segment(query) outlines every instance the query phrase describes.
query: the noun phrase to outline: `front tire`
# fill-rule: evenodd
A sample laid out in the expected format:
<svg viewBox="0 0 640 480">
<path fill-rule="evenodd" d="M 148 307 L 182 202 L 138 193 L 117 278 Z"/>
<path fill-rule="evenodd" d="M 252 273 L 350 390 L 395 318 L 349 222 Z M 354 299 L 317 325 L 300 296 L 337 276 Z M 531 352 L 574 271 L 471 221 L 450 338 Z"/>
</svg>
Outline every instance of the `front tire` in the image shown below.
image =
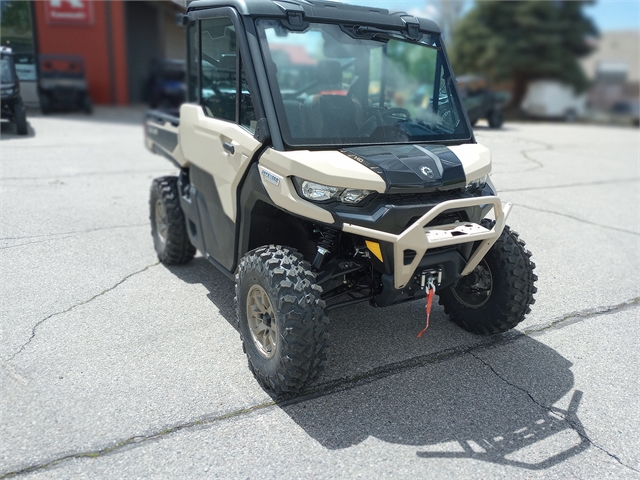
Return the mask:
<svg viewBox="0 0 640 480">
<path fill-rule="evenodd" d="M 439 302 L 450 316 L 451 320 L 462 328 L 472 333 L 482 335 L 491 335 L 504 332 L 513 328 L 523 320 L 525 315 L 530 312 L 530 306 L 535 302 L 533 295 L 537 290 L 534 284 L 538 277 L 533 272 L 535 265 L 530 259 L 531 255 L 516 232 L 505 226 L 502 234 L 473 272 L 459 280 L 457 284 L 439 293 Z M 485 219 L 482 223 L 487 228 L 492 228 L 493 222 Z"/>
<path fill-rule="evenodd" d="M 502 127 L 504 122 L 504 113 L 500 110 L 496 109 L 491 112 L 488 118 L 488 123 L 490 128 L 494 129 L 498 129 Z"/>
<path fill-rule="evenodd" d="M 328 325 L 324 302 L 321 298 L 322 288 L 315 283 L 315 274 L 311 272 L 309 263 L 303 260 L 301 254 L 288 247 L 270 245 L 261 247 L 246 254 L 240 261 L 236 275 L 236 295 L 239 326 L 243 347 L 248 359 L 249 367 L 262 387 L 278 395 L 298 392 L 320 376 L 326 365 L 329 342 Z"/>
<path fill-rule="evenodd" d="M 26 111 L 24 105 L 21 103 L 17 103 L 15 107 L 14 115 L 17 132 L 20 135 L 27 135 L 28 131 L 26 115 Z"/>
<path fill-rule="evenodd" d="M 154 240 L 154 246 L 160 261 L 168 265 L 175 265 L 187 263 L 194 257 L 196 249 L 189 240 L 185 218 L 180 205 L 178 188 L 177 183 L 179 178 L 172 176 L 153 179 L 150 192 L 150 211 L 151 233 Z"/>
</svg>

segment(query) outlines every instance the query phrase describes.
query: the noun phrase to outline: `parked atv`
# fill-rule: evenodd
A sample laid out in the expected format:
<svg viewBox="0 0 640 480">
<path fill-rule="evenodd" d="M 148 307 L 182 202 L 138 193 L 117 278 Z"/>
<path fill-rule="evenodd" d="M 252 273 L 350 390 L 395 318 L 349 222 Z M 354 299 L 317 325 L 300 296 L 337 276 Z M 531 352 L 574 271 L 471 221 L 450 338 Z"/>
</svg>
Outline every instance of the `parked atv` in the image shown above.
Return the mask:
<svg viewBox="0 0 640 480">
<path fill-rule="evenodd" d="M 472 126 L 476 124 L 478 120 L 485 118 L 488 122 L 490 128 L 496 129 L 501 128 L 504 122 L 504 117 L 503 108 L 508 103 L 509 95 L 502 92 L 494 92 L 487 78 L 480 76 L 462 76 L 457 78 L 457 84 L 462 98 L 463 104 Z"/>
<path fill-rule="evenodd" d="M 150 107 L 154 109 L 159 108 L 165 111 L 170 111 L 177 110 L 185 100 L 186 93 L 185 74 L 185 61 L 176 59 L 165 59 L 153 63 L 149 77 L 148 88 L 149 101 Z"/>
<path fill-rule="evenodd" d="M 19 80 L 16 73 L 12 50 L 7 47 L 0 47 L 0 65 L 1 85 L 0 89 L 1 101 L 1 118 L 6 121 L 14 123 L 18 134 L 25 135 L 28 133 L 26 111 L 20 93 L 20 87 Z"/>
<path fill-rule="evenodd" d="M 431 21 L 381 9 L 310 0 L 272 1 L 204 0 L 190 3 L 184 20 L 187 30 L 188 101 L 180 107 L 179 117 L 151 110 L 146 118 L 146 146 L 179 167 L 181 174 L 154 179 L 151 187 L 150 208 L 151 231 L 159 260 L 172 266 L 190 261 L 197 250 L 236 283 L 238 325 L 249 366 L 262 386 L 276 394 L 297 392 L 318 378 L 326 364 L 329 344 L 329 311 L 363 302 L 379 308 L 413 300 L 431 301 L 435 291 L 452 321 L 470 332 L 487 335 L 508 331 L 522 321 L 534 299 L 536 274 L 525 245 L 505 223 L 512 205 L 501 203 L 489 178 L 492 158 L 488 149 L 476 143 L 462 104 L 437 25 Z"/>
<path fill-rule="evenodd" d="M 46 114 L 55 110 L 62 111 L 73 111 L 80 110 L 87 114 L 92 114 L 92 104 L 85 75 L 84 64 L 82 57 L 75 55 L 39 54 L 40 69 L 38 90 L 42 112 Z"/>
</svg>

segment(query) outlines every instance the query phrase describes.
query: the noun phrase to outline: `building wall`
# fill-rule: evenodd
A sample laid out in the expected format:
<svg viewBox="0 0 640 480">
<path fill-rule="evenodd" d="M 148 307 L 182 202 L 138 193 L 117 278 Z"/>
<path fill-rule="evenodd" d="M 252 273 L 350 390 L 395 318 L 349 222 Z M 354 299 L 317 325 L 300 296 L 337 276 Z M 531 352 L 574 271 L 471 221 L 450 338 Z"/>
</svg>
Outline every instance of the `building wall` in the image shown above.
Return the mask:
<svg viewBox="0 0 640 480">
<path fill-rule="evenodd" d="M 61 25 L 48 23 L 46 13 L 46 1 L 35 1 L 36 24 L 39 48 L 39 52 L 45 54 L 71 54 L 83 56 L 90 94 L 94 103 L 123 105 L 128 103 L 128 94 L 124 0 L 96 0 L 92 2 L 93 20 L 90 25 Z"/>
</svg>

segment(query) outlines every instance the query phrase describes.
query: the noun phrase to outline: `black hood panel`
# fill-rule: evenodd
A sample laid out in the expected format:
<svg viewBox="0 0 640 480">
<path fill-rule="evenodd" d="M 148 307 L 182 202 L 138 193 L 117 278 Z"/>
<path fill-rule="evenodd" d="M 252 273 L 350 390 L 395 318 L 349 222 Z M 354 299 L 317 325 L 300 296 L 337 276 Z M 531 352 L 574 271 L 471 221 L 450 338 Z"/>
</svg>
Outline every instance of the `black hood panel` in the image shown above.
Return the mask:
<svg viewBox="0 0 640 480">
<path fill-rule="evenodd" d="M 423 191 L 448 189 L 466 186 L 466 177 L 462 163 L 450 149 L 442 145 L 377 145 L 371 146 L 354 147 L 341 150 L 343 154 L 369 168 L 384 179 L 387 186 L 386 193 L 400 193 L 418 190 Z"/>
</svg>

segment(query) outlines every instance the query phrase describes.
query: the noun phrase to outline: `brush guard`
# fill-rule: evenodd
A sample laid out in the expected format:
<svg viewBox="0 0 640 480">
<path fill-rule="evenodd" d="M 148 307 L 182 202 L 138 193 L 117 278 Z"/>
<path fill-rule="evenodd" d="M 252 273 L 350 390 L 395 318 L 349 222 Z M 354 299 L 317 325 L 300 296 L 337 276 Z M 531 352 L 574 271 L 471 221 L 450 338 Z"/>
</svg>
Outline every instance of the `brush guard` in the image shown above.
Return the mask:
<svg viewBox="0 0 640 480">
<path fill-rule="evenodd" d="M 443 202 L 433 208 L 401 233 L 397 235 L 347 223 L 343 224 L 343 231 L 364 237 L 392 243 L 394 247 L 394 287 L 399 290 L 405 287 L 414 275 L 421 260 L 427 251 L 436 248 L 451 246 L 480 241 L 481 242 L 471 255 L 461 274 L 465 276 L 471 273 L 501 235 L 512 206 L 511 203 L 502 203 L 497 196 L 485 196 L 465 199 L 458 199 Z M 495 223 L 491 229 L 472 222 L 457 223 L 425 227 L 438 216 L 447 211 L 472 207 L 484 207 L 490 205 L 495 217 Z M 409 264 L 404 264 L 405 253 L 416 252 Z"/>
</svg>

